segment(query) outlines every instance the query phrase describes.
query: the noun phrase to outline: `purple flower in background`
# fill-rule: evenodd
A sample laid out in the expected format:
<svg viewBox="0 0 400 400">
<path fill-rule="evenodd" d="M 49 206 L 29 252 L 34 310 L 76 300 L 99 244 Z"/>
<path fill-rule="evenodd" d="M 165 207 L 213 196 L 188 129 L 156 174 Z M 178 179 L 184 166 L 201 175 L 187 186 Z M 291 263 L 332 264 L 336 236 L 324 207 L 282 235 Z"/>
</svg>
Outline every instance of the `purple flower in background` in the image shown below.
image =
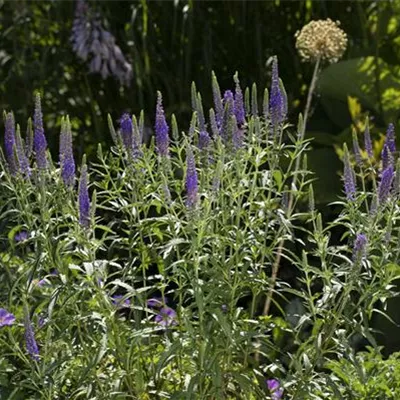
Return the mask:
<svg viewBox="0 0 400 400">
<path fill-rule="evenodd" d="M 369 158 L 372 158 L 373 156 L 373 151 L 371 138 L 370 134 L 369 125 L 367 124 L 364 134 L 364 141 L 365 149 L 367 153 Z"/>
<path fill-rule="evenodd" d="M 283 394 L 283 388 L 280 387 L 280 382 L 276 379 L 270 379 L 268 380 L 267 381 L 267 385 L 270 392 L 271 398 L 273 400 L 279 400 L 282 398 Z"/>
<path fill-rule="evenodd" d="M 385 143 L 392 154 L 395 153 L 396 149 L 395 138 L 395 132 L 394 125 L 391 123 L 390 123 L 387 130 Z"/>
<path fill-rule="evenodd" d="M 394 177 L 394 169 L 392 165 L 389 165 L 383 172 L 381 178 L 381 180 L 378 187 L 378 196 L 379 204 L 384 204 L 388 198 L 391 190 L 392 184 Z"/>
<path fill-rule="evenodd" d="M 88 190 L 88 179 L 87 166 L 85 162 L 83 162 L 81 170 L 81 174 L 79 184 L 78 202 L 79 204 L 79 222 L 83 227 L 88 228 L 90 224 L 90 202 Z"/>
<path fill-rule="evenodd" d="M 25 146 L 22 139 L 19 125 L 17 125 L 16 138 L 16 149 L 19 167 L 19 172 L 25 177 L 29 177 L 31 174 L 30 166 L 29 165 L 29 161 L 25 151 Z"/>
<path fill-rule="evenodd" d="M 13 113 L 10 112 L 6 115 L 5 126 L 4 145 L 5 143 L 5 154 L 6 158 L 9 168 L 11 175 L 15 175 L 17 171 L 17 163 L 15 157 L 16 136 L 15 135 L 15 123 Z"/>
<path fill-rule="evenodd" d="M 161 92 L 157 92 L 156 118 L 155 127 L 156 143 L 156 147 L 157 151 L 160 156 L 169 156 L 169 138 L 168 134 L 169 128 L 165 117 L 164 110 L 162 104 L 162 97 Z"/>
<path fill-rule="evenodd" d="M 125 296 L 119 295 L 113 295 L 112 298 L 112 302 L 115 306 L 124 307 L 130 307 L 131 303 L 130 299 L 127 299 L 123 300 L 123 297 Z"/>
<path fill-rule="evenodd" d="M 177 315 L 176 311 L 169 307 L 163 306 L 160 310 L 158 314 L 156 315 L 155 320 L 156 323 L 163 327 L 167 327 L 177 325 Z"/>
<path fill-rule="evenodd" d="M 195 162 L 194 156 L 192 150 L 188 148 L 188 152 L 186 162 L 186 183 L 187 199 L 186 204 L 188 208 L 195 208 L 198 198 L 198 179 Z"/>
<path fill-rule="evenodd" d="M 285 117 L 284 112 L 285 114 L 285 110 L 284 100 L 280 85 L 279 79 L 278 66 L 278 62 L 275 56 L 272 66 L 272 78 L 270 94 L 270 117 L 272 125 L 275 129 L 278 125 L 282 123 Z"/>
<path fill-rule="evenodd" d="M 237 75 L 235 75 L 235 84 L 236 82 L 234 101 L 234 111 L 237 122 L 239 125 L 243 125 L 245 121 L 245 113 L 244 106 L 243 95 Z"/>
<path fill-rule="evenodd" d="M 73 155 L 72 138 L 71 126 L 68 116 L 67 119 L 62 121 L 61 124 L 60 142 L 59 151 L 61 174 L 64 184 L 68 187 L 74 186 L 75 176 L 75 163 Z"/>
<path fill-rule="evenodd" d="M 99 14 L 94 14 L 84 0 L 78 0 L 72 30 L 71 41 L 73 45 L 73 49 L 79 58 L 85 61 L 90 61 L 89 72 L 100 73 L 104 80 L 111 75 L 118 80 L 123 85 L 129 86 L 132 79 L 132 66 L 125 58 L 120 48 L 115 42 L 115 37 L 103 27 Z"/>
<path fill-rule="evenodd" d="M 10 326 L 14 323 L 16 318 L 15 317 L 13 314 L 2 308 L 0 308 L 0 328 L 6 326 Z"/>
<path fill-rule="evenodd" d="M 365 234 L 357 234 L 356 239 L 354 243 L 353 254 L 353 260 L 355 261 L 359 259 L 365 255 L 367 243 L 368 243 L 367 238 Z"/>
<path fill-rule="evenodd" d="M 344 159 L 344 187 L 347 200 L 354 200 L 354 197 L 356 192 L 355 175 L 352 167 L 350 163 L 349 155 L 346 144 L 345 146 Z"/>
<path fill-rule="evenodd" d="M 43 119 L 40 94 L 37 92 L 35 99 L 34 124 L 34 150 L 35 152 L 37 165 L 39 169 L 45 169 L 47 166 L 47 160 L 46 156 L 47 144 L 46 138 L 44 134 Z"/>
<path fill-rule="evenodd" d="M 28 239 L 29 236 L 27 231 L 22 231 L 18 233 L 15 236 L 15 241 L 18 242 L 22 242 Z"/>
<path fill-rule="evenodd" d="M 36 341 L 32 324 L 28 314 L 26 311 L 24 322 L 25 334 L 25 338 L 26 348 L 28 353 L 34 361 L 39 361 L 39 351 L 38 346 Z"/>
</svg>

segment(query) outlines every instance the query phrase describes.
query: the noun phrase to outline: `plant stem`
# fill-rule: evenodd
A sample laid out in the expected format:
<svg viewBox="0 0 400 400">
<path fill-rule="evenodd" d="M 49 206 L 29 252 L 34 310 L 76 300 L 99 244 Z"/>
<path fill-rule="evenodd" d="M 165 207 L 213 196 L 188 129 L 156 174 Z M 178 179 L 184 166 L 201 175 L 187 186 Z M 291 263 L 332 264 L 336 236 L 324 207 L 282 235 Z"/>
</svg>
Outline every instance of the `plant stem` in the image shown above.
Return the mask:
<svg viewBox="0 0 400 400">
<path fill-rule="evenodd" d="M 282 254 L 285 243 L 285 239 L 282 239 L 279 244 L 275 261 L 272 268 L 271 280 L 263 311 L 263 315 L 268 315 L 270 308 L 279 270 Z M 312 97 L 315 89 L 319 71 L 320 63 L 320 58 L 318 58 L 315 64 L 312 78 L 307 97 L 306 106 L 304 111 L 303 122 L 299 132 L 298 133 L 298 137 L 300 144 L 304 139 L 307 122 L 311 106 Z M 300 160 L 301 156 L 299 155 L 296 160 L 292 183 L 292 190 L 289 197 L 288 212 L 288 217 L 290 217 L 293 211 L 294 194 L 296 190 L 296 183 L 300 165 Z"/>
</svg>

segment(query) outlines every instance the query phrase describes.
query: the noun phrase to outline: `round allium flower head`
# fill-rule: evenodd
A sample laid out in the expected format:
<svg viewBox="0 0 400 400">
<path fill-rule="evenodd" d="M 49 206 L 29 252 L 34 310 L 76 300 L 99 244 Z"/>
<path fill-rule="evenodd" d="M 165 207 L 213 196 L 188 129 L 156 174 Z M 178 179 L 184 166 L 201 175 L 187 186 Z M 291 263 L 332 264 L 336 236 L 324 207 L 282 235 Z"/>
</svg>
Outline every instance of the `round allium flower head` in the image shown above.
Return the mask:
<svg viewBox="0 0 400 400">
<path fill-rule="evenodd" d="M 329 19 L 323 20 L 312 21 L 306 25 L 299 31 L 295 34 L 296 40 L 296 47 L 301 58 L 306 62 L 314 62 L 318 59 L 332 63 L 337 62 L 343 55 L 347 46 L 347 35 L 343 30 L 339 28 L 339 23 Z"/>
<path fill-rule="evenodd" d="M 2 308 L 0 308 L 0 328 L 6 326 L 11 326 L 15 321 L 15 316 L 6 310 Z"/>
</svg>

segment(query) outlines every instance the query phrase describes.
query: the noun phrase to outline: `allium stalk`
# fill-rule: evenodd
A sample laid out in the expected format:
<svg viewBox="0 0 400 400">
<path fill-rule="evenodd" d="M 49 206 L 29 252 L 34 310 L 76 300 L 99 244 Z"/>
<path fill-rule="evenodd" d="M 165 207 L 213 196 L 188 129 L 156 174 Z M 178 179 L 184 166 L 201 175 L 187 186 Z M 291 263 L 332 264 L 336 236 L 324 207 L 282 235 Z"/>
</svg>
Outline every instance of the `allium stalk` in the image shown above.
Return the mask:
<svg viewBox="0 0 400 400">
<path fill-rule="evenodd" d="M 61 176 L 65 185 L 68 187 L 73 187 L 75 179 L 75 163 L 73 155 L 72 138 L 72 134 L 70 121 L 68 117 L 62 120 L 61 125 L 60 142 L 59 151 L 61 174 Z"/>
<path fill-rule="evenodd" d="M 187 199 L 186 204 L 188 208 L 193 208 L 196 206 L 198 199 L 198 179 L 193 151 L 189 147 L 186 162 L 186 183 Z"/>
<path fill-rule="evenodd" d="M 156 143 L 156 147 L 157 151 L 160 156 L 165 156 L 165 157 L 169 155 L 169 138 L 168 134 L 169 128 L 167 124 L 162 103 L 162 97 L 161 92 L 158 91 L 157 94 L 156 117 L 155 127 Z"/>
<path fill-rule="evenodd" d="M 355 175 L 352 167 L 350 161 L 349 153 L 346 144 L 344 146 L 344 173 L 343 177 L 344 181 L 344 186 L 346 197 L 348 201 L 354 200 L 355 194 L 356 192 Z"/>
<path fill-rule="evenodd" d="M 90 202 L 88 188 L 88 175 L 86 161 L 86 157 L 83 158 L 79 186 L 78 200 L 79 206 L 79 222 L 82 227 L 87 228 L 90 226 Z"/>
<path fill-rule="evenodd" d="M 278 66 L 278 62 L 275 56 L 272 66 L 272 76 L 270 96 L 270 117 L 272 125 L 275 129 L 282 123 L 285 117 L 284 112 L 284 102 L 279 80 Z"/>
<path fill-rule="evenodd" d="M 36 341 L 34 332 L 32 324 L 29 316 L 29 312 L 25 310 L 24 326 L 25 332 L 25 340 L 27 352 L 34 361 L 39 361 L 39 349 Z"/>
<path fill-rule="evenodd" d="M 36 162 L 39 169 L 46 169 L 47 165 L 47 156 L 46 158 L 47 143 L 46 138 L 44 134 L 43 121 L 43 117 L 41 105 L 41 100 L 40 95 L 41 94 L 37 93 L 35 99 L 34 124 L 34 149 L 36 158 Z"/>
<path fill-rule="evenodd" d="M 387 200 L 389 196 L 391 189 L 394 177 L 394 169 L 392 165 L 389 165 L 383 172 L 381 178 L 381 180 L 378 187 L 378 198 L 379 204 L 384 204 Z"/>
<path fill-rule="evenodd" d="M 9 169 L 10 173 L 14 176 L 17 172 L 18 168 L 17 161 L 15 155 L 16 138 L 15 131 L 15 123 L 13 113 L 9 112 L 6 116 L 5 123 L 5 133 L 4 138 L 5 150 L 5 154 Z"/>
</svg>

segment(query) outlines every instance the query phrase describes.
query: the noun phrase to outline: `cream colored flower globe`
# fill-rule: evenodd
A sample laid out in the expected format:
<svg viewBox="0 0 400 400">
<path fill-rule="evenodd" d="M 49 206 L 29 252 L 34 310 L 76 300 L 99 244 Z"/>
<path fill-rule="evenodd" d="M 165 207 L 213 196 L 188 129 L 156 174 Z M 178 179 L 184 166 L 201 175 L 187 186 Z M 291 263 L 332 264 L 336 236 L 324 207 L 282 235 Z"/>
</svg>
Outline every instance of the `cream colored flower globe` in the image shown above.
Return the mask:
<svg viewBox="0 0 400 400">
<path fill-rule="evenodd" d="M 332 63 L 337 62 L 343 55 L 347 47 L 347 35 L 339 26 L 339 22 L 335 22 L 329 19 L 325 20 L 320 20 L 312 21 L 306 25 L 299 31 L 295 34 L 296 40 L 296 47 L 301 58 L 306 62 L 314 62 L 318 59 Z"/>
</svg>

